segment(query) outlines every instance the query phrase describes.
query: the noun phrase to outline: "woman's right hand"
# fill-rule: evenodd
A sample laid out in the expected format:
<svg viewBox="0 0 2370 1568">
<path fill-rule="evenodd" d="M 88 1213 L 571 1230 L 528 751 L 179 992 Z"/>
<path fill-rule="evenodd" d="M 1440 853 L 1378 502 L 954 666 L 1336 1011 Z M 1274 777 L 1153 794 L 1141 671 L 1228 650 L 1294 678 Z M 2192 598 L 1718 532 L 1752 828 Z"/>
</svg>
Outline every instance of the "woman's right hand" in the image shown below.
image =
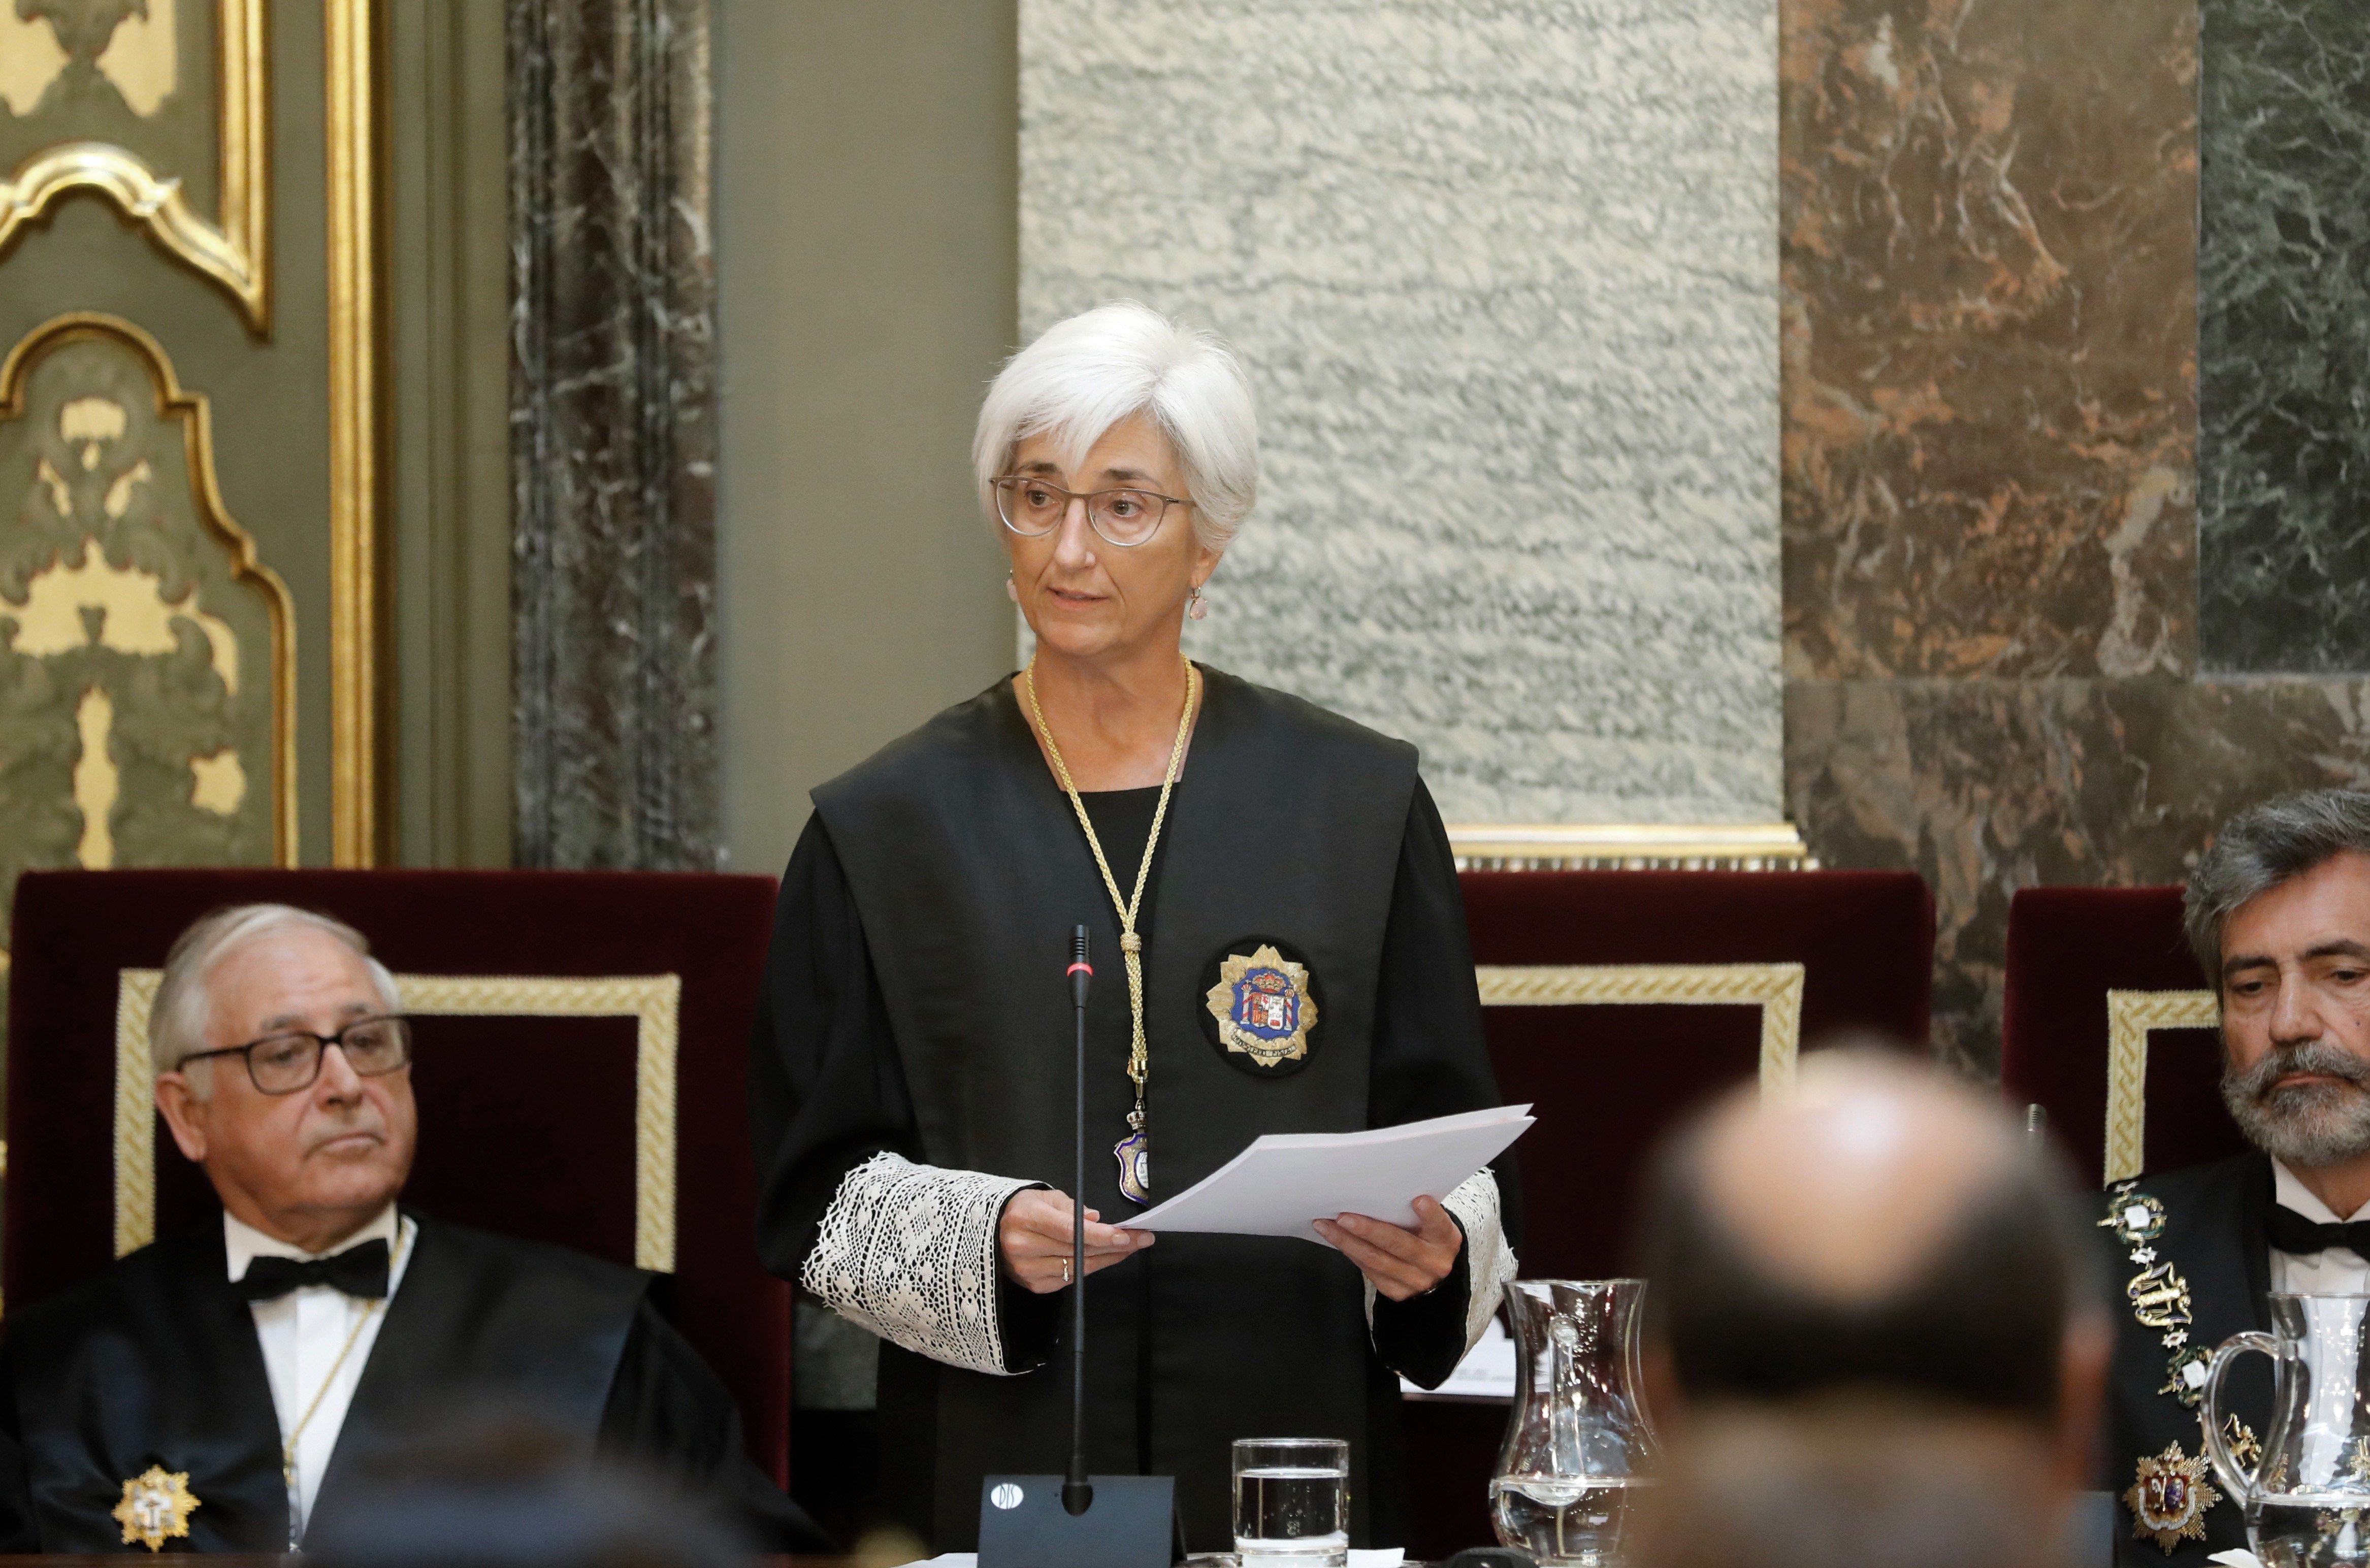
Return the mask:
<svg viewBox="0 0 2370 1568">
<path fill-rule="evenodd" d="M 998 1226 L 998 1247 L 1004 1275 L 1035 1294 L 1061 1291 L 1070 1282 L 1075 1205 L 1067 1193 L 1045 1189 L 1027 1189 L 1015 1193 L 1004 1208 Z M 1086 1272 L 1089 1274 L 1152 1246 L 1155 1235 L 1098 1223 L 1099 1211 L 1087 1209 L 1086 1231 Z"/>
</svg>

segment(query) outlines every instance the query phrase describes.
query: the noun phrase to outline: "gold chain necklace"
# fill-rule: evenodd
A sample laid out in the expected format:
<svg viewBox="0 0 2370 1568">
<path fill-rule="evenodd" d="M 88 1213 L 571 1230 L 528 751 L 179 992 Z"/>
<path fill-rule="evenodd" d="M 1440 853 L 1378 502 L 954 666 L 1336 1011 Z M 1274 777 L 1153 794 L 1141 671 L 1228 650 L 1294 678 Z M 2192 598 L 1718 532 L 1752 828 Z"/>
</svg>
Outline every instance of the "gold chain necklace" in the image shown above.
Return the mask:
<svg viewBox="0 0 2370 1568">
<path fill-rule="evenodd" d="M 385 1296 L 372 1301 L 351 1330 L 304 1412 L 283 1442 L 283 1481 L 287 1491 L 290 1551 L 294 1552 L 300 1545 L 299 1493 L 295 1471 L 296 1447 L 363 1332 L 385 1307 Z M 397 1247 L 388 1265 L 388 1293 L 392 1294 L 396 1271 L 405 1254 L 409 1236 L 398 1218 Z"/>
<path fill-rule="evenodd" d="M 1179 723 L 1132 896 L 1123 900 L 1090 818 L 1040 707 L 1034 678 L 1034 655 L 1024 672 L 1024 683 L 1036 729 L 1079 822 L 1122 924 L 1122 947 L 1128 978 L 1132 1018 L 1132 1036 L 1128 1072 L 1136 1101 L 1128 1120 L 1131 1132 L 1113 1147 L 1121 1170 L 1119 1184 L 1124 1196 L 1140 1205 L 1151 1202 L 1145 1090 L 1148 1070 L 1140 940 L 1135 925 L 1172 790 L 1180 774 L 1181 764 L 1198 703 L 1200 682 L 1197 668 L 1180 653 L 1186 674 L 1186 692 Z"/>
</svg>

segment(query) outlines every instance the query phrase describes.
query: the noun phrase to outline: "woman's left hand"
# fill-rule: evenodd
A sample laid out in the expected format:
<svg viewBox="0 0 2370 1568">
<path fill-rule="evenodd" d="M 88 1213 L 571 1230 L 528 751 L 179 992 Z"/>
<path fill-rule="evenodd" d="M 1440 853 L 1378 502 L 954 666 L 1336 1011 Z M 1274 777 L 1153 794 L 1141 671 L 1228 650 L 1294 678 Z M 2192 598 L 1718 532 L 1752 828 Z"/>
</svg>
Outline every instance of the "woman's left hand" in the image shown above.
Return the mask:
<svg viewBox="0 0 2370 1568">
<path fill-rule="evenodd" d="M 1420 1225 L 1413 1230 L 1361 1215 L 1344 1214 L 1332 1220 L 1317 1219 L 1316 1229 L 1359 1268 L 1378 1293 L 1394 1301 L 1404 1301 L 1431 1291 L 1454 1270 L 1464 1239 L 1461 1228 L 1436 1200 L 1420 1195 L 1414 1205 Z"/>
</svg>

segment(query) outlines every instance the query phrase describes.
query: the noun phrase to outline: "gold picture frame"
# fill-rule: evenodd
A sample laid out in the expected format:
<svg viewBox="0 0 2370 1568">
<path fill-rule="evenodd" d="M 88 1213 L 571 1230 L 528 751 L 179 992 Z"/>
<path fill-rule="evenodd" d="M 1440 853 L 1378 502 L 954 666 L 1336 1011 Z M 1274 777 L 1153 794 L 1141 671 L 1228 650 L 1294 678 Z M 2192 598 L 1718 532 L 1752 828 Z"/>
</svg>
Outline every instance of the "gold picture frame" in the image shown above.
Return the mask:
<svg viewBox="0 0 2370 1568">
<path fill-rule="evenodd" d="M 1793 824 L 1781 822 L 1769 824 L 1450 824 L 1446 829 L 1459 870 L 1804 870 L 1820 869 Z"/>
<path fill-rule="evenodd" d="M 391 778 L 382 766 L 392 707 L 384 647 L 386 631 L 379 520 L 385 499 L 380 225 L 378 218 L 379 120 L 374 87 L 379 20 L 377 0 L 325 0 L 328 280 L 331 861 L 336 867 L 368 869 L 389 858 L 392 821 L 384 796 Z"/>
<path fill-rule="evenodd" d="M 677 1053 L 682 984 L 679 974 L 637 976 L 492 976 L 399 974 L 395 977 L 406 1014 L 416 1016 L 535 1017 L 632 1017 L 637 1022 L 636 1073 L 635 1265 L 653 1272 L 673 1273 L 676 1253 Z M 119 972 L 114 1085 L 114 1251 L 119 1257 L 154 1240 L 155 1224 L 155 1115 L 148 1023 L 163 971 L 128 968 Z"/>
<path fill-rule="evenodd" d="M 28 225 L 43 221 L 56 202 L 73 191 L 99 193 L 169 254 L 223 289 L 236 301 L 251 332 L 268 338 L 270 331 L 269 61 L 266 14 L 269 0 L 217 0 L 220 31 L 218 45 L 220 222 L 210 221 L 192 209 L 175 178 L 161 176 L 137 155 L 100 141 L 73 141 L 40 149 L 0 182 L 0 255 L 4 255 Z"/>
<path fill-rule="evenodd" d="M 1764 1091 L 1790 1088 L 1795 1080 L 1800 1051 L 1801 1007 L 1807 971 L 1801 963 L 1657 965 L 1476 965 L 1482 1007 L 1628 1005 L 1751 1005 L 1760 1009 L 1759 1084 Z"/>
<path fill-rule="evenodd" d="M 2110 990 L 2107 994 L 2109 1047 L 2103 1185 L 2139 1177 L 2145 1170 L 2146 1085 L 2149 1033 L 2157 1030 L 2203 1028 L 2219 1029 L 2219 999 L 2212 990 Z"/>
<path fill-rule="evenodd" d="M 30 374 L 52 352 L 77 340 L 107 339 L 131 350 L 149 373 L 157 415 L 180 425 L 195 508 L 203 526 L 231 557 L 233 579 L 255 587 L 265 600 L 270 627 L 271 758 L 274 863 L 293 868 L 299 855 L 297 779 L 295 608 L 285 581 L 259 557 L 257 541 L 228 511 L 216 473 L 210 400 L 182 386 L 167 352 L 154 336 L 129 320 L 102 312 L 71 312 L 52 318 L 31 330 L 0 360 L 0 424 L 22 418 Z"/>
</svg>

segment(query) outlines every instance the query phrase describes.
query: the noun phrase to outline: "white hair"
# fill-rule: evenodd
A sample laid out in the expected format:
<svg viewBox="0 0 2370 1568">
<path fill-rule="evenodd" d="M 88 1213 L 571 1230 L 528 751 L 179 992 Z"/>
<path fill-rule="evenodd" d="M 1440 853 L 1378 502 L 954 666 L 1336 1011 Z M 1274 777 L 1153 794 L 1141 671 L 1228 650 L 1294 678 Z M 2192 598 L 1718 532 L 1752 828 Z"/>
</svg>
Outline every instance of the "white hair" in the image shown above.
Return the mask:
<svg viewBox="0 0 2370 1568">
<path fill-rule="evenodd" d="M 1182 467 L 1198 536 L 1210 548 L 1225 548 L 1255 504 L 1259 466 L 1257 418 L 1249 384 L 1236 356 L 1216 335 L 1190 328 L 1134 301 L 1104 305 L 1055 324 L 1007 362 L 990 386 L 979 416 L 972 453 L 979 493 L 991 526 L 995 521 L 992 481 L 1005 474 L 1020 442 L 1050 432 L 1064 464 L 1076 472 L 1093 446 L 1113 425 L 1141 413 L 1166 437 Z"/>
<path fill-rule="evenodd" d="M 208 983 L 213 972 L 238 948 L 254 940 L 290 929 L 316 929 L 339 941 L 362 960 L 389 1013 L 400 1009 L 399 991 L 392 975 L 370 952 L 368 942 L 358 930 L 328 916 L 282 904 L 254 904 L 217 909 L 189 927 L 171 946 L 150 1013 L 149 1038 L 153 1074 L 158 1077 L 178 1069 L 190 1055 L 204 1050 L 213 1013 Z M 201 1061 L 190 1068 L 195 1086 L 202 1095 L 210 1085 L 195 1080 L 213 1064 Z"/>
</svg>

